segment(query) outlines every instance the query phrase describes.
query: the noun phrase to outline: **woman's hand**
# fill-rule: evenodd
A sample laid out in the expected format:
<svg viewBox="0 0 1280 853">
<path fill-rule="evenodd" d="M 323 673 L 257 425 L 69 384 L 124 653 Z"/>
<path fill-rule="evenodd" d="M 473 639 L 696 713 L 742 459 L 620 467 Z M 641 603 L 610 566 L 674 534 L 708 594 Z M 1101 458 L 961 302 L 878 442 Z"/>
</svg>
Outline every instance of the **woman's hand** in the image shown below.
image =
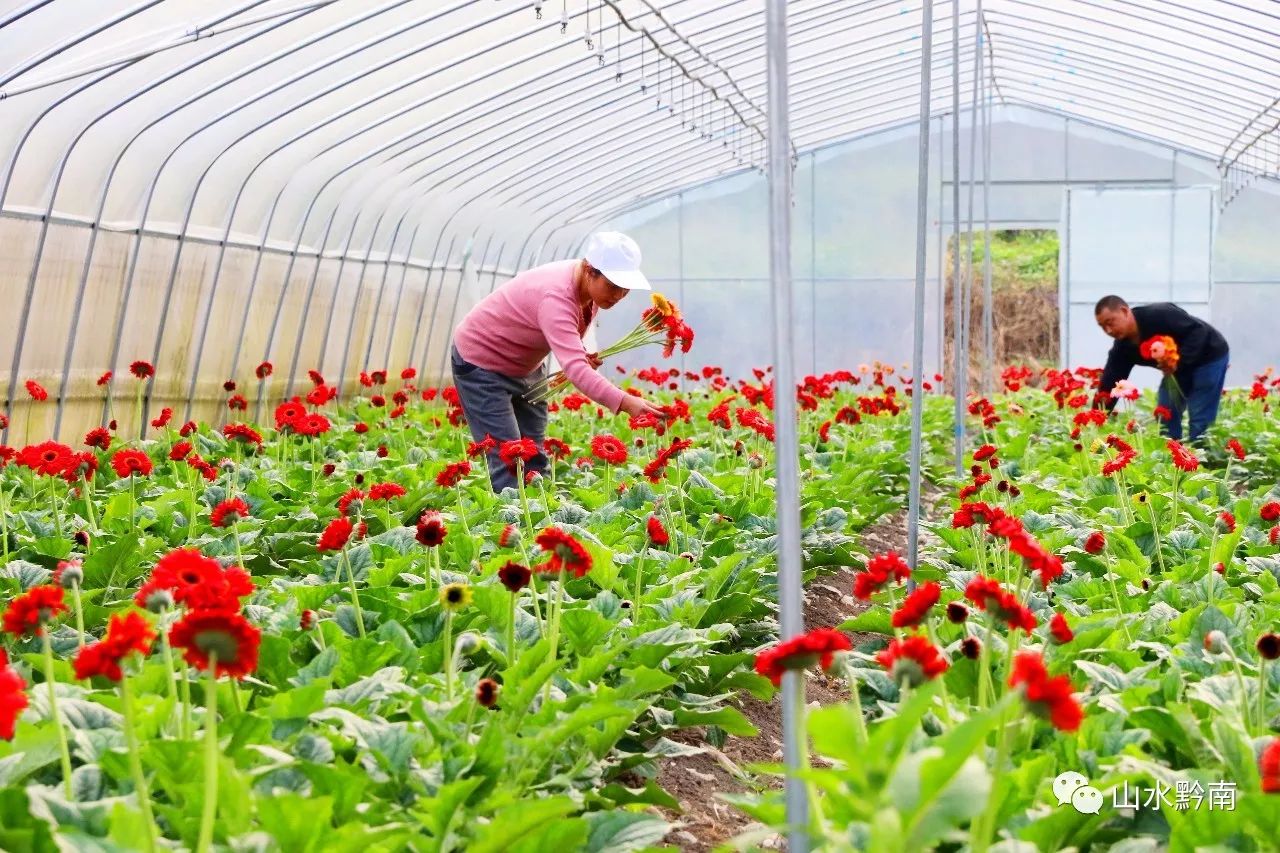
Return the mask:
<svg viewBox="0 0 1280 853">
<path fill-rule="evenodd" d="M 602 366 L 604 362 L 598 353 L 588 353 L 586 356 L 588 362 L 593 369 L 597 369 Z"/>
<path fill-rule="evenodd" d="M 643 398 L 627 394 L 624 398 L 621 405 L 620 410 L 633 417 L 644 413 L 648 413 L 658 417 L 663 417 L 663 411 Z"/>
</svg>

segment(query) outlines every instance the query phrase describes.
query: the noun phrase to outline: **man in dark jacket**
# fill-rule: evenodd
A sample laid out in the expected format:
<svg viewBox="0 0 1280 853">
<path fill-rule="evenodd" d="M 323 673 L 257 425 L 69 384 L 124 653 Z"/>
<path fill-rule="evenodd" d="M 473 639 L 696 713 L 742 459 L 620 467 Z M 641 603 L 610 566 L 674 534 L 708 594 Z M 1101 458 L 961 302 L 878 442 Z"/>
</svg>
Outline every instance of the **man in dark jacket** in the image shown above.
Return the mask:
<svg viewBox="0 0 1280 853">
<path fill-rule="evenodd" d="M 1162 383 L 1157 400 L 1174 414 L 1163 427 L 1165 434 L 1174 439 L 1181 439 L 1184 411 L 1189 415 L 1191 440 L 1197 440 L 1216 419 L 1229 359 L 1229 347 L 1224 337 L 1212 326 L 1171 303 L 1155 303 L 1132 308 L 1119 296 L 1109 295 L 1100 300 L 1095 307 L 1095 317 L 1102 330 L 1116 341 L 1110 351 L 1101 379 L 1100 391 L 1109 398 L 1110 391 L 1119 380 L 1128 378 L 1134 364 L 1156 367 L 1155 360 L 1141 357 L 1140 344 L 1154 336 L 1169 335 L 1176 342 L 1180 356 L 1177 368 L 1172 374 L 1182 392 L 1182 399 L 1174 399 Z"/>
</svg>

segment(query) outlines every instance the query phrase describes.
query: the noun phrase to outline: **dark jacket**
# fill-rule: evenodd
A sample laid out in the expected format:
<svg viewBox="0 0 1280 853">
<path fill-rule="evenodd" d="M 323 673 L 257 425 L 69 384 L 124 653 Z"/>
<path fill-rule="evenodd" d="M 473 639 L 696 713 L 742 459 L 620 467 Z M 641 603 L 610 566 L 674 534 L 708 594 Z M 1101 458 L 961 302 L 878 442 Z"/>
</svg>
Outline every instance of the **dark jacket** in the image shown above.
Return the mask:
<svg viewBox="0 0 1280 853">
<path fill-rule="evenodd" d="M 1229 355 L 1229 347 L 1223 335 L 1206 322 L 1193 316 L 1180 307 L 1171 303 L 1155 303 L 1132 308 L 1139 332 L 1139 343 L 1118 339 L 1111 348 L 1100 382 L 1100 391 L 1107 395 L 1119 380 L 1128 378 L 1133 367 L 1138 364 L 1155 367 L 1155 361 L 1140 357 L 1140 343 L 1158 335 L 1169 335 L 1176 342 L 1180 355 L 1179 365 L 1174 375 L 1183 391 L 1189 391 L 1192 384 L 1191 376 L 1197 368 Z"/>
</svg>

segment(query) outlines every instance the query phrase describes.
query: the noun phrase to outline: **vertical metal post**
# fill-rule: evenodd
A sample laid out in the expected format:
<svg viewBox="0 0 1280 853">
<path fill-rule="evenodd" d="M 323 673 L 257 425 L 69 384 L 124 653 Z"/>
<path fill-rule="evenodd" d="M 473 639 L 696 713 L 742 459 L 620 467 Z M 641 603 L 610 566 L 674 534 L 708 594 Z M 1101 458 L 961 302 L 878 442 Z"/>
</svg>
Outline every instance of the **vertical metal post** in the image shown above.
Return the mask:
<svg viewBox="0 0 1280 853">
<path fill-rule="evenodd" d="M 978 144 L 978 112 L 983 63 L 983 32 L 981 18 L 981 0 L 978 0 L 974 31 L 973 79 L 971 96 L 968 176 L 967 183 L 966 254 L 964 268 L 963 307 L 960 327 L 962 350 L 966 355 L 966 365 L 971 347 L 972 291 L 974 276 L 973 254 L 976 159 Z"/>
<path fill-rule="evenodd" d="M 768 170 L 776 431 L 776 476 L 778 588 L 782 637 L 788 640 L 804 631 L 799 505 L 798 455 L 792 313 L 791 246 L 793 179 L 788 111 L 788 68 L 785 0 L 767 0 L 766 19 L 768 98 Z M 783 751 L 787 773 L 785 795 L 790 853 L 805 853 L 809 850 L 807 789 L 797 775 L 805 752 L 802 722 L 804 711 L 804 672 L 791 669 L 783 678 Z"/>
<path fill-rule="evenodd" d="M 917 566 L 921 487 L 921 458 L 922 416 L 924 403 L 923 382 L 924 319 L 928 224 L 926 219 L 928 200 L 928 175 L 930 151 L 931 76 L 932 56 L 932 0 L 923 0 L 922 51 L 920 91 L 919 144 L 917 200 L 916 251 L 913 344 L 910 469 L 908 531 L 908 563 L 913 569 Z"/>
<path fill-rule="evenodd" d="M 960 73 L 959 0 L 952 0 L 951 34 L 952 38 L 952 240 L 953 262 L 952 268 L 954 373 L 952 382 L 954 397 L 954 471 L 959 479 L 963 474 L 964 435 L 968 353 L 961 348 L 964 344 L 961 331 L 963 291 L 961 277 L 960 202 L 960 148 L 959 144 L 960 118 Z"/>
<path fill-rule="evenodd" d="M 983 249 L 983 326 L 985 365 L 983 381 L 983 394 L 989 397 L 995 390 L 995 361 L 993 327 L 994 312 L 991 259 L 990 211 L 991 139 L 991 115 L 994 68 L 989 67 L 984 79 L 984 89 L 982 105 L 983 127 L 983 221 L 984 242 Z M 980 31 L 986 33 L 985 21 L 979 10 Z"/>
</svg>

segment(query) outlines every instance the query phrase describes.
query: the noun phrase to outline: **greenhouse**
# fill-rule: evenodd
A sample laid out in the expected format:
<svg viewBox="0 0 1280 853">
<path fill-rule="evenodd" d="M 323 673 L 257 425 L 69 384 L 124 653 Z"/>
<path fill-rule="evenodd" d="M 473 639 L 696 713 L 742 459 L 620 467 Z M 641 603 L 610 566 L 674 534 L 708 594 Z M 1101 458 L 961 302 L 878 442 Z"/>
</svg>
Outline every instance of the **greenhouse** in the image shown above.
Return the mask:
<svg viewBox="0 0 1280 853">
<path fill-rule="evenodd" d="M 0 8 L 0 764 L 0 851 L 712 851 L 1272 851 L 1280 849 L 1280 341 L 1272 311 L 1280 293 L 1280 4 L 1269 0 L 234 0 L 15 0 Z"/>
</svg>

